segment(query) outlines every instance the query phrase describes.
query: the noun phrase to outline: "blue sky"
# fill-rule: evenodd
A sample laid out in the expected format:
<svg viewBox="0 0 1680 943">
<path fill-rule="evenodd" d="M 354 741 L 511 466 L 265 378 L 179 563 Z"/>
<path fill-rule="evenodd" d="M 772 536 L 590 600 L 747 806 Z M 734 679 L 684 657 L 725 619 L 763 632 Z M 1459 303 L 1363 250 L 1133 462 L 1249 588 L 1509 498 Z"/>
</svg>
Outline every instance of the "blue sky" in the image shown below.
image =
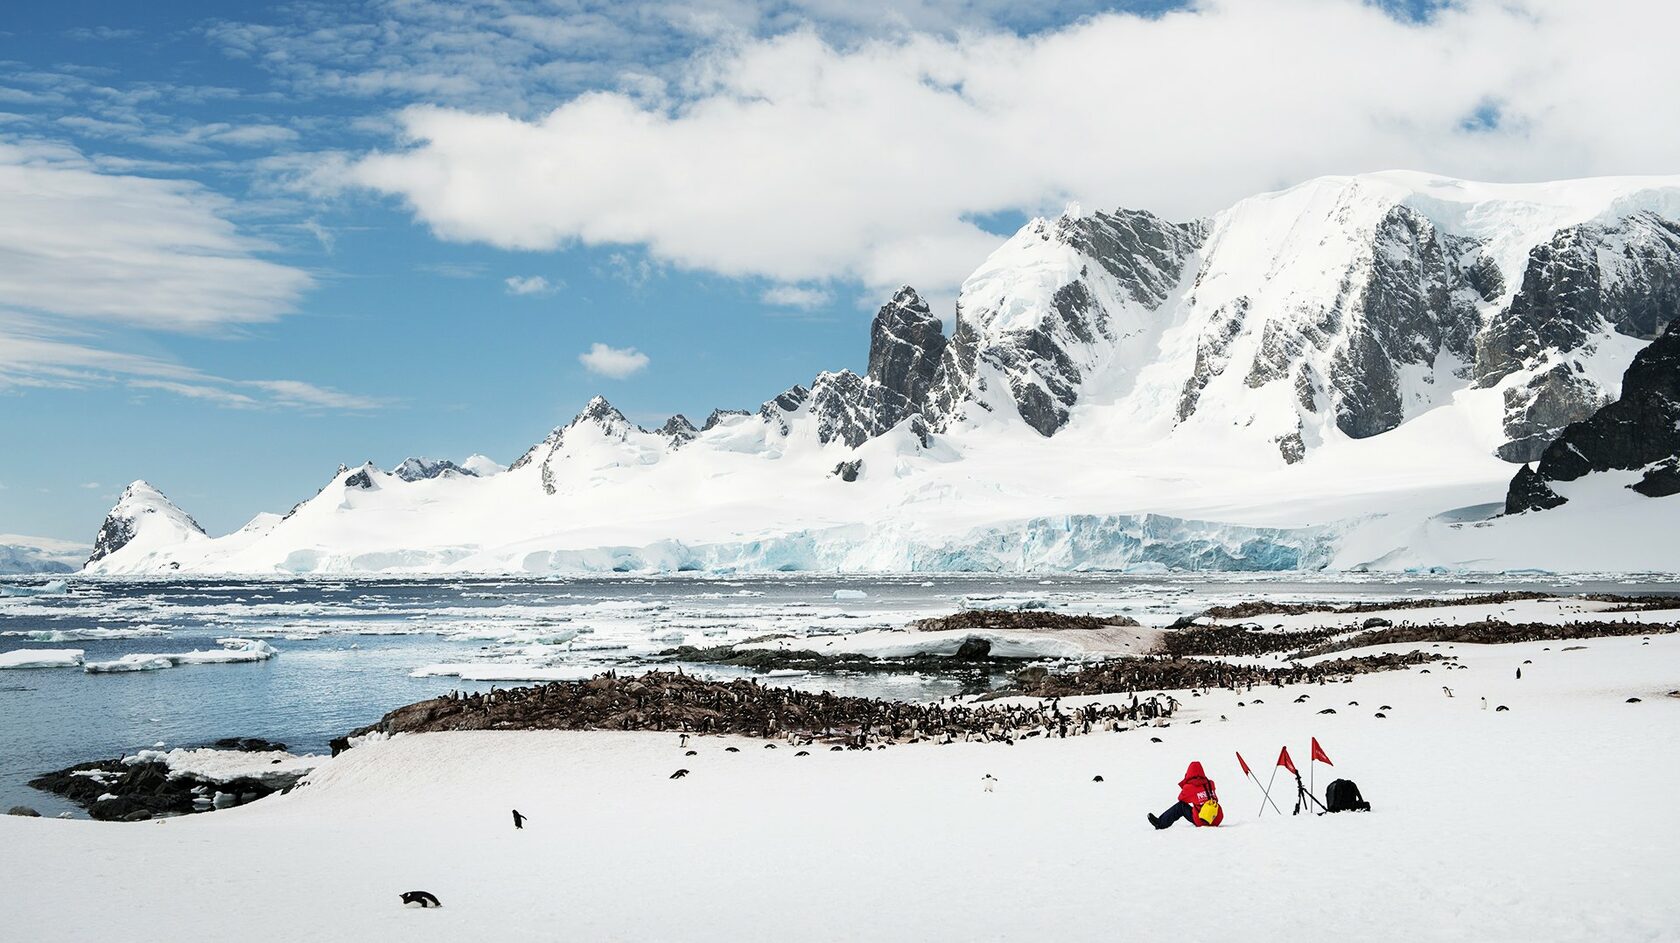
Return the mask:
<svg viewBox="0 0 1680 943">
<path fill-rule="evenodd" d="M 512 459 L 599 392 L 647 426 L 679 410 L 698 421 L 714 407 L 749 408 L 823 369 L 862 368 L 872 310 L 902 281 L 923 287 L 949 320 L 960 278 L 1031 214 L 1129 204 L 1183 219 L 1316 174 L 1409 166 L 1498 179 L 1673 170 L 1672 131 L 1633 136 L 1620 112 L 1575 102 L 1547 54 L 1590 73 L 1595 62 L 1569 54 L 1573 26 L 1557 4 L 1371 5 L 1349 0 L 1034 5 L 980 0 L 622 3 L 368 1 L 282 4 L 65 2 L 16 4 L 0 19 L 0 478 L 0 532 L 89 539 L 122 484 L 146 477 L 217 534 L 309 496 L 341 462 L 392 465 L 409 455 Z M 1608 4 L 1624 23 L 1663 8 L 1629 1 Z"/>
</svg>

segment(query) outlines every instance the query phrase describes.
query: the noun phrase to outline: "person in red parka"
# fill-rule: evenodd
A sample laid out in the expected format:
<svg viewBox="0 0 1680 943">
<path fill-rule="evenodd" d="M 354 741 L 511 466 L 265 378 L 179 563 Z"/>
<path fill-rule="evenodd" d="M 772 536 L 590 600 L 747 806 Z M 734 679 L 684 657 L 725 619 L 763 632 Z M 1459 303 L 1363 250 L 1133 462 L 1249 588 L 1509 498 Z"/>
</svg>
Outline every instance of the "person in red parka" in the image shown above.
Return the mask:
<svg viewBox="0 0 1680 943">
<path fill-rule="evenodd" d="M 1189 764 L 1184 777 L 1180 782 L 1179 800 L 1162 815 L 1148 814 L 1148 822 L 1157 829 L 1168 828 L 1181 818 L 1188 818 L 1198 827 L 1219 825 L 1222 821 L 1223 813 L 1218 802 L 1214 782 L 1205 775 L 1202 765 L 1198 760 Z"/>
</svg>

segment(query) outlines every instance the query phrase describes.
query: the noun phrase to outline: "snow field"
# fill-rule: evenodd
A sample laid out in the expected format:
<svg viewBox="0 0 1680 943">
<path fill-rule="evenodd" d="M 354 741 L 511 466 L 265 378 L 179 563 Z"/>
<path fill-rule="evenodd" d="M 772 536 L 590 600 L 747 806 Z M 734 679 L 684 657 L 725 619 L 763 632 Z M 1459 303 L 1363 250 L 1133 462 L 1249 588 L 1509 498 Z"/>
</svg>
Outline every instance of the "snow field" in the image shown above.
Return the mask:
<svg viewBox="0 0 1680 943">
<path fill-rule="evenodd" d="M 15 893 L 7 922 L 21 940 L 101 940 L 116 925 L 131 939 L 296 940 L 301 913 L 318 939 L 923 940 L 1027 939 L 1460 940 L 1665 940 L 1680 923 L 1672 850 L 1680 834 L 1680 808 L 1662 798 L 1680 788 L 1680 700 L 1665 696 L 1680 675 L 1680 639 L 1590 639 L 1566 653 L 1558 643 L 1455 647 L 1466 669 L 1383 673 L 1340 684 L 1185 697 L 1185 712 L 1168 727 L 1047 742 L 900 746 L 869 753 L 764 749 L 761 741 L 696 737 L 686 758 L 674 734 L 499 732 L 432 734 L 367 742 L 320 766 L 296 792 L 223 812 L 135 825 L 0 817 L 0 882 Z M 1236 769 L 1238 749 L 1264 780 L 1284 743 L 1303 769 L 1315 735 L 1338 766 L 1315 770 L 1319 793 L 1338 774 L 1358 781 L 1375 812 L 1323 817 L 1255 817 L 1261 795 Z M 1228 809 L 1224 828 L 1151 831 L 1142 815 L 1168 806 L 1188 760 L 1204 761 Z M 439 895 L 443 910 L 406 911 L 396 895 L 419 888 Z M 510 808 L 531 817 L 524 832 L 511 829 Z M 1291 796 L 1281 778 L 1272 795 L 1287 812 Z M 167 920 L 133 922 L 135 912 L 168 914 Z M 997 792 L 981 792 L 984 774 L 998 778 Z"/>
</svg>

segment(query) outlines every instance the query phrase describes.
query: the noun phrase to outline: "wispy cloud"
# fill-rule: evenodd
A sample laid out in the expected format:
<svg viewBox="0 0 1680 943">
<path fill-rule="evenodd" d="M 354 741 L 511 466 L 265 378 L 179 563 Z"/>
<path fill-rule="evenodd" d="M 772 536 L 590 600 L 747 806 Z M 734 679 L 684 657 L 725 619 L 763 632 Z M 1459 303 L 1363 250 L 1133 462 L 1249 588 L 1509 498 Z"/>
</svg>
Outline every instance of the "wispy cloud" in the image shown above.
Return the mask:
<svg viewBox="0 0 1680 943">
<path fill-rule="evenodd" d="M 551 283 L 546 277 L 539 275 L 532 276 L 510 276 L 503 280 L 508 294 L 519 296 L 530 296 L 551 294 L 559 289 L 564 283 Z"/>
<path fill-rule="evenodd" d="M 100 172 L 82 153 L 68 146 L 0 139 L 0 305 L 155 329 L 199 331 L 230 324 L 271 320 L 291 310 L 314 281 L 308 273 L 258 257 L 271 246 L 244 234 L 227 218 L 233 203 L 193 182 Z"/>
<path fill-rule="evenodd" d="M 591 373 L 613 379 L 624 379 L 645 369 L 650 362 L 649 357 L 632 347 L 626 348 L 615 348 L 602 343 L 593 343 L 590 350 L 578 356 L 579 362 Z"/>
<path fill-rule="evenodd" d="M 82 389 L 118 385 L 140 392 L 156 391 L 234 409 L 293 409 L 315 411 L 364 412 L 387 405 L 387 400 L 344 392 L 295 379 L 243 380 L 226 378 L 158 358 L 104 348 L 104 335 L 86 330 L 70 331 L 32 316 L 0 311 L 0 391 L 35 388 Z"/>
</svg>

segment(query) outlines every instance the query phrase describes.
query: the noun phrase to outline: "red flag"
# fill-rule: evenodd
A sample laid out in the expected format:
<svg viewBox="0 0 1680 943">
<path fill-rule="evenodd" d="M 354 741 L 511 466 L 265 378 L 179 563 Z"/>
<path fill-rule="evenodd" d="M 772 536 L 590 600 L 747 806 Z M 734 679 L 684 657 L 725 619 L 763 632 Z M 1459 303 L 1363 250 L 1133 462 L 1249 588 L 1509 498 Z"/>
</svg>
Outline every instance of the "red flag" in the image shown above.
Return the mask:
<svg viewBox="0 0 1680 943">
<path fill-rule="evenodd" d="M 1325 763 L 1327 765 L 1333 765 L 1332 761 L 1322 749 L 1315 737 L 1311 740 L 1311 760 Z"/>
<path fill-rule="evenodd" d="M 1288 770 L 1293 774 L 1298 775 L 1298 771 L 1289 754 L 1286 745 L 1281 751 L 1276 765 L 1280 766 Z"/>
<path fill-rule="evenodd" d="M 1236 756 L 1243 771 L 1246 776 L 1252 776 L 1251 770 L 1242 757 L 1239 750 L 1236 754 Z"/>
</svg>

